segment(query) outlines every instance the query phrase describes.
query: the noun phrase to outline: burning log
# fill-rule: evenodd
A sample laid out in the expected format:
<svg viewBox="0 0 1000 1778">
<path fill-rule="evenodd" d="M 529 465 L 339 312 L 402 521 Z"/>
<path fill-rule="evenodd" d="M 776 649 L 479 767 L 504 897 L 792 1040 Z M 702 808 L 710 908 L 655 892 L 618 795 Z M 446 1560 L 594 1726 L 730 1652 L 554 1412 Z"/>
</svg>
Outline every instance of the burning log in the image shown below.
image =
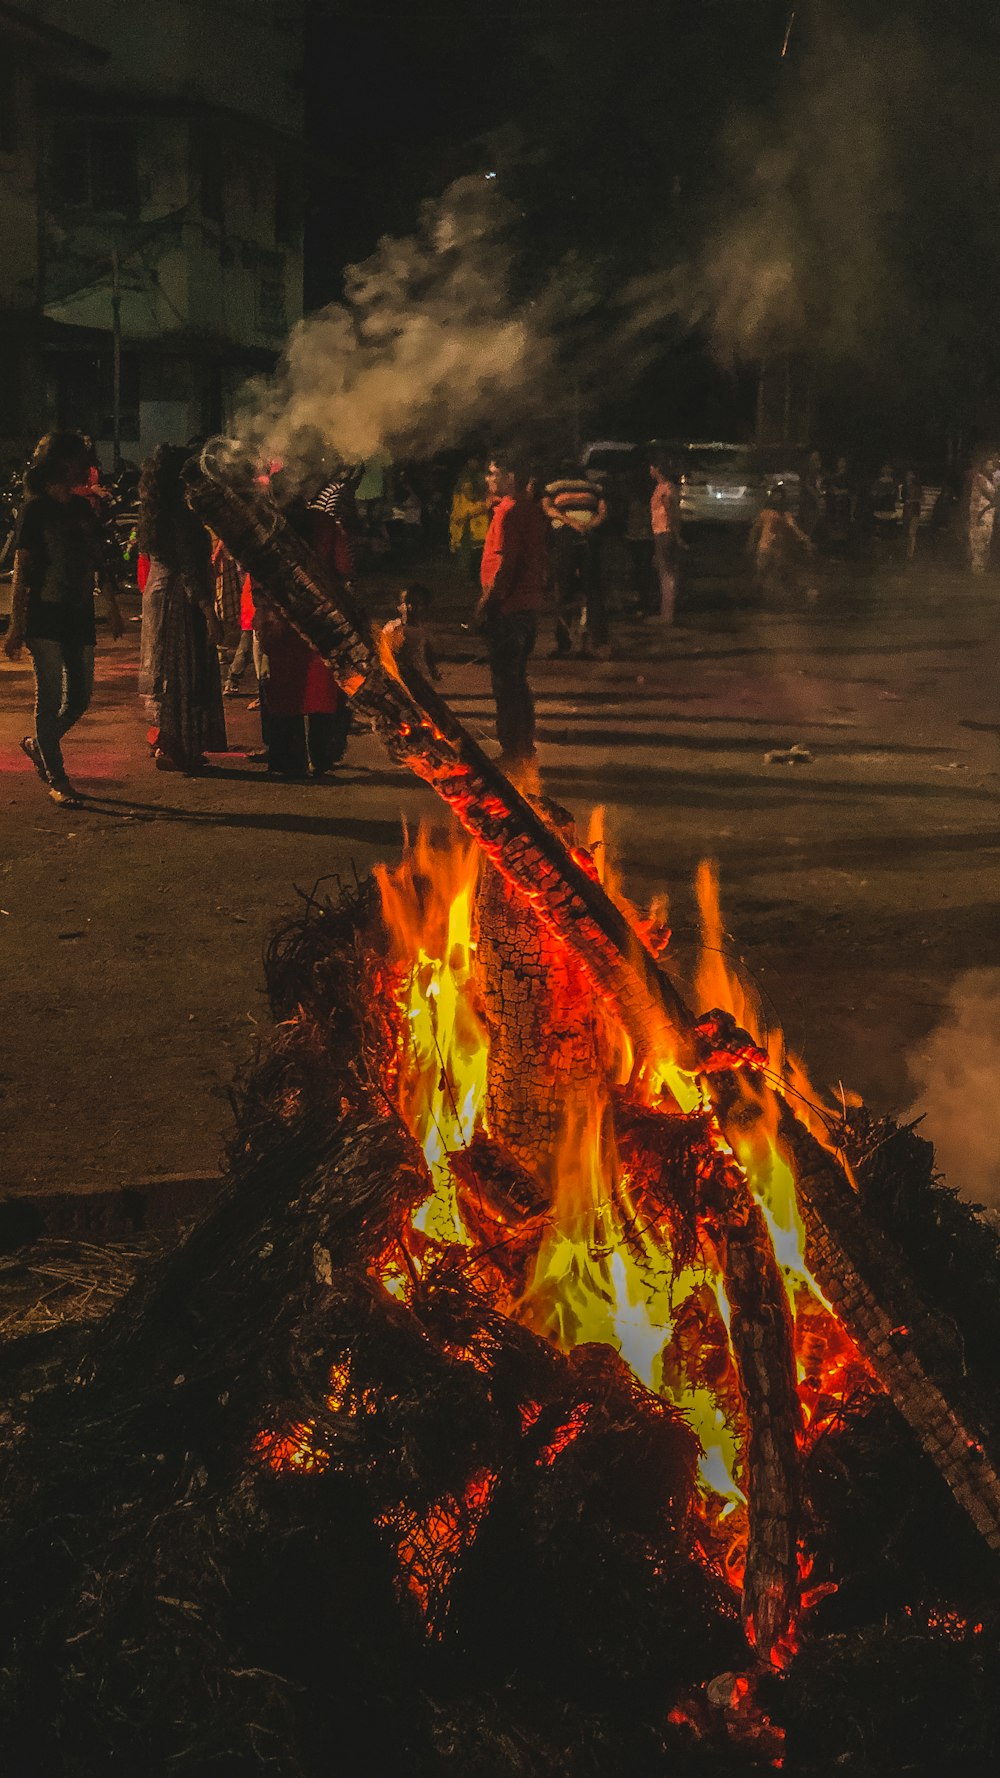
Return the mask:
<svg viewBox="0 0 1000 1778">
<path fill-rule="evenodd" d="M 639 1060 L 668 1058 L 702 1078 L 715 1105 L 721 1136 L 735 1149 L 765 1111 L 782 1125 L 786 1149 L 795 1157 L 809 1154 L 804 1130 L 765 1078 L 743 1080 L 734 1069 L 758 1070 L 766 1061 L 747 1036 L 722 1014 L 697 1020 L 619 907 L 497 767 L 492 764 L 432 689 L 414 678 L 404 683 L 377 650 L 367 619 L 268 503 L 220 478 L 207 454 L 188 491 L 192 504 L 331 667 L 339 682 L 371 719 L 390 752 L 440 794 L 506 881 L 524 896 L 545 929 L 571 949 L 599 997 L 630 1035 Z M 840 1163 L 828 1155 L 822 1166 L 797 1166 L 801 1209 L 811 1230 L 814 1273 L 827 1294 L 841 1301 L 861 1348 L 991 1548 L 1000 1547 L 1000 1478 L 963 1418 L 897 1343 L 904 1337 L 894 1316 L 869 1314 L 855 1283 L 849 1183 Z M 788 1531 L 794 1515 L 790 1504 L 765 1536 L 779 1568 L 787 1568 Z M 768 1607 L 761 1615 L 772 1633 L 782 1610 Z M 782 1593 L 767 1580 L 760 1591 L 771 1600 Z M 744 1206 L 736 1219 L 749 1229 Z M 724 1084 L 712 1078 L 724 1068 Z"/>
<path fill-rule="evenodd" d="M 744 1176 L 730 1164 L 719 1164 L 713 1179 L 719 1206 L 718 1234 L 720 1261 L 731 1312 L 730 1336 L 748 1424 L 747 1475 L 749 1534 L 742 1600 L 743 1619 L 752 1643 L 769 1655 L 795 1623 L 799 1601 L 798 1557 L 801 1499 L 801 1479 L 797 1438 L 801 1424 L 796 1375 L 793 1329 L 787 1296 L 763 1214 L 751 1196 Z"/>
<path fill-rule="evenodd" d="M 481 875 L 477 904 L 479 939 L 477 955 L 479 980 L 490 1043 L 490 1060 L 485 1107 L 489 1130 L 550 1190 L 554 1189 L 559 1153 L 568 1126 L 581 1127 L 596 1094 L 606 1103 L 611 1064 L 608 1039 L 583 967 L 575 952 L 554 937 L 522 895 L 496 870 L 488 867 Z M 547 801 L 538 805 L 542 819 L 572 845 L 573 824 L 568 812 Z"/>
<path fill-rule="evenodd" d="M 797 1437 L 801 1428 L 793 1329 L 787 1294 L 764 1219 L 741 1171 L 712 1146 L 710 1121 L 702 1115 L 681 1119 L 633 1109 L 622 1094 L 615 1102 L 615 1119 L 623 1164 L 629 1173 L 632 1215 L 643 1223 L 664 1219 L 670 1229 L 670 1245 L 681 1264 L 691 1263 L 697 1247 L 699 1220 L 710 1229 L 730 1309 L 730 1336 L 746 1441 L 746 1482 L 749 1528 L 741 1613 L 751 1641 L 765 1652 L 776 1647 L 794 1622 L 798 1603 L 798 1542 L 801 1484 Z"/>
<path fill-rule="evenodd" d="M 846 1186 L 843 1171 L 813 1137 L 786 1110 L 780 1132 L 793 1157 L 807 1235 L 807 1259 L 830 1302 L 956 1498 L 991 1549 L 1000 1553 L 1000 1478 L 980 1439 L 952 1398 L 950 1383 L 940 1375 L 938 1330 L 888 1238 L 863 1213 L 856 1193 Z"/>
</svg>

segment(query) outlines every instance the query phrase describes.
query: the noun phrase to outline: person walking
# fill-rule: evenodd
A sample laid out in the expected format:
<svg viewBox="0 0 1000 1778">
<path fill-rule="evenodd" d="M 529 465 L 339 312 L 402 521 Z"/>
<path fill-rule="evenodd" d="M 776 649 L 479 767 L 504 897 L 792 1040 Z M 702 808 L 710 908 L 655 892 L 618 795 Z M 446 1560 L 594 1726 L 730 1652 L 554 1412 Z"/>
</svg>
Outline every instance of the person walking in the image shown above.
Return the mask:
<svg viewBox="0 0 1000 1778">
<path fill-rule="evenodd" d="M 653 540 L 653 555 L 659 586 L 659 611 L 652 616 L 652 621 L 667 625 L 674 624 L 680 552 L 684 545 L 681 535 L 680 494 L 676 470 L 666 461 L 655 459 L 649 465 L 649 473 L 654 485 L 650 501 L 650 511 Z"/>
<path fill-rule="evenodd" d="M 496 710 L 496 728 L 501 747 L 500 764 L 515 768 L 535 757 L 535 712 L 526 668 L 537 639 L 537 620 L 548 588 L 548 526 L 542 510 L 528 494 L 529 466 L 514 455 L 497 453 L 490 462 L 487 477 L 487 494 L 495 502 L 484 548 L 481 570 L 482 593 L 476 608 L 476 619 L 484 627 Z"/>
<path fill-rule="evenodd" d="M 996 478 L 997 460 L 993 455 L 987 455 L 981 459 L 973 471 L 970 484 L 968 514 L 968 541 L 970 565 L 973 573 L 978 575 L 987 572 L 990 565 L 998 495 Z"/>
<path fill-rule="evenodd" d="M 54 432 L 39 440 L 24 479 L 26 498 L 19 516 L 15 544 L 11 618 L 4 649 L 9 660 L 17 660 L 26 645 L 31 657 L 35 682 L 35 735 L 25 737 L 20 744 L 57 806 L 77 807 L 82 798 L 67 778 L 61 742 L 90 706 L 93 688 L 96 635 L 94 592 L 98 580 L 105 598 L 113 639 L 124 632 L 112 579 L 107 570 L 100 525 L 88 500 L 73 491 L 87 480 L 88 462 L 84 438 L 73 432 Z"/>
<path fill-rule="evenodd" d="M 210 534 L 186 504 L 181 473 L 190 453 L 184 446 L 160 445 L 143 466 L 140 482 L 139 543 L 149 560 L 149 572 L 143 595 L 139 685 L 150 723 L 149 739 L 156 769 L 196 775 L 205 769 L 207 752 L 224 752 L 227 748 L 218 648 L 224 629 L 216 610 Z"/>
<path fill-rule="evenodd" d="M 602 488 L 568 462 L 563 464 L 560 477 L 545 486 L 541 505 L 552 530 L 552 556 L 557 608 L 554 655 L 566 657 L 571 653 L 573 617 L 578 619 L 581 637 L 579 653 L 584 658 L 604 657 L 607 653 L 609 629 L 601 575 L 602 531 L 609 515 Z"/>
</svg>

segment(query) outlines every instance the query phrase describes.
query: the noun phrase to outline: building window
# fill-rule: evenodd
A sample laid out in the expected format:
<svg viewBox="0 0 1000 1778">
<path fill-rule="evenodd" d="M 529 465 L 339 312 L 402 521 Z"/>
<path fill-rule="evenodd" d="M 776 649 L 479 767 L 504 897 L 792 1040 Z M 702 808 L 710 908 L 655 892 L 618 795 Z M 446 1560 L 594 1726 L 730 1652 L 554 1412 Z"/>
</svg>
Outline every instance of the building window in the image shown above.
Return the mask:
<svg viewBox="0 0 1000 1778">
<path fill-rule="evenodd" d="M 283 334 L 286 329 L 285 286 L 282 278 L 271 276 L 261 276 L 258 286 L 258 322 L 262 331 L 273 334 Z"/>
<path fill-rule="evenodd" d="M 49 174 L 53 198 L 66 206 L 131 216 L 139 210 L 138 141 L 136 126 L 128 121 L 65 120 L 54 125 L 50 145 Z"/>
</svg>

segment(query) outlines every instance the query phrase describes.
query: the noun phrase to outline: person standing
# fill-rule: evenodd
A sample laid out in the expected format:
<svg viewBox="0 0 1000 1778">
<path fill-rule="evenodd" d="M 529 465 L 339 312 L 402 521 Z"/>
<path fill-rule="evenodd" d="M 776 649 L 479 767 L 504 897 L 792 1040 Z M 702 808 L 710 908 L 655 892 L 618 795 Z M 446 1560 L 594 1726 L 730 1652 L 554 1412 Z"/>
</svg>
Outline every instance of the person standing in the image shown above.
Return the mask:
<svg viewBox="0 0 1000 1778">
<path fill-rule="evenodd" d="M 490 515 L 481 461 L 475 457 L 469 457 L 455 485 L 451 503 L 449 522 L 449 540 L 451 553 L 457 556 L 471 582 L 478 582 L 484 544 L 489 525 Z"/>
<path fill-rule="evenodd" d="M 496 728 L 501 747 L 501 765 L 515 767 L 535 757 L 535 713 L 526 668 L 537 639 L 537 621 L 548 587 L 548 526 L 543 512 L 527 492 L 531 468 L 512 454 L 497 453 L 488 465 L 487 492 L 494 504 L 484 547 L 481 569 L 482 593 L 476 608 L 476 619 L 484 627 L 496 709 Z"/>
<path fill-rule="evenodd" d="M 811 541 L 816 540 L 824 517 L 826 498 L 826 488 L 821 455 L 817 450 L 809 454 L 800 486 L 799 515 L 799 527 Z"/>
<path fill-rule="evenodd" d="M 557 608 L 554 655 L 567 656 L 571 651 L 571 630 L 574 614 L 578 614 L 581 635 L 580 654 L 584 659 L 605 655 L 608 647 L 608 620 L 601 575 L 602 531 L 609 513 L 601 486 L 566 462 L 558 479 L 545 486 L 541 507 L 551 525 L 554 580 Z"/>
<path fill-rule="evenodd" d="M 117 640 L 124 630 L 112 580 L 107 571 L 100 527 L 88 500 L 73 491 L 87 480 L 88 463 L 85 442 L 78 433 L 55 432 L 40 439 L 24 479 L 26 500 L 21 509 L 15 543 L 11 620 L 5 644 L 7 658 L 17 660 L 25 644 L 31 656 L 35 681 L 35 736 L 22 739 L 21 746 L 57 805 L 75 807 L 82 800 L 66 775 L 61 742 L 88 708 L 92 697 L 96 640 L 94 593 L 98 579 L 106 600 L 112 636 Z"/>
<path fill-rule="evenodd" d="M 790 595 L 815 592 L 810 583 L 814 578 L 812 567 L 817 548 L 788 509 L 787 493 L 780 485 L 768 491 L 764 504 L 751 529 L 748 540 L 748 550 L 753 558 L 757 583 L 766 599 L 780 601 Z"/>
<path fill-rule="evenodd" d="M 680 551 L 684 547 L 681 535 L 680 493 L 676 470 L 666 461 L 652 460 L 649 472 L 654 485 L 650 501 L 650 509 L 654 560 L 660 591 L 659 611 L 651 620 L 667 625 L 673 624 L 675 615 Z"/>
<path fill-rule="evenodd" d="M 834 472 L 827 485 L 825 537 L 828 548 L 834 553 L 842 553 L 848 550 L 852 540 L 855 518 L 856 500 L 847 457 L 842 455 L 837 458 Z"/>
<path fill-rule="evenodd" d="M 255 586 L 255 625 L 260 651 L 260 690 L 262 730 L 270 775 L 296 780 L 321 779 L 344 757 L 350 728 L 350 703 L 327 664 L 267 597 L 267 587 Z M 342 525 L 332 512 L 297 494 L 288 495 L 279 482 L 273 489 L 287 521 L 339 580 L 350 580 L 353 564 L 350 542 Z"/>
<path fill-rule="evenodd" d="M 659 608 L 659 593 L 653 565 L 654 551 L 648 481 L 636 473 L 631 478 L 627 496 L 624 535 L 630 587 L 636 616 L 642 620 L 655 616 Z"/>
<path fill-rule="evenodd" d="M 885 550 L 893 543 L 897 533 L 900 503 L 900 487 L 892 462 L 885 462 L 882 467 L 872 487 L 871 508 L 875 534 L 876 545 Z"/>
<path fill-rule="evenodd" d="M 902 486 L 902 515 L 904 550 L 905 559 L 909 564 L 915 559 L 923 501 L 923 487 L 915 471 L 910 468 L 905 471 Z"/>
<path fill-rule="evenodd" d="M 139 690 L 146 703 L 154 762 L 158 770 L 197 775 L 206 767 L 205 753 L 226 751 L 227 743 L 218 650 L 224 628 L 216 610 L 210 534 L 186 504 L 182 471 L 190 453 L 185 446 L 160 445 L 144 463 L 140 481 L 139 541 L 141 550 L 149 557 L 149 572 L 143 595 Z"/>
<path fill-rule="evenodd" d="M 974 468 L 970 483 L 968 514 L 968 542 L 971 571 L 976 575 L 986 573 L 990 565 L 997 504 L 997 490 L 996 481 L 997 459 L 989 454 Z"/>
</svg>

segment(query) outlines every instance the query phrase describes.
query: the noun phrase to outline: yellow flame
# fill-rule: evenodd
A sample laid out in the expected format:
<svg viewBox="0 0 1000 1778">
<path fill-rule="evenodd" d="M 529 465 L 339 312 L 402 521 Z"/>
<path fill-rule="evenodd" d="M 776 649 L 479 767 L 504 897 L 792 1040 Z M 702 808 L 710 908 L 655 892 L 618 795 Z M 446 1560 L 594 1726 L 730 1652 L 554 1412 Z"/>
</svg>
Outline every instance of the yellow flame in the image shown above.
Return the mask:
<svg viewBox="0 0 1000 1778">
<path fill-rule="evenodd" d="M 398 871 L 377 870 L 385 918 L 396 959 L 405 969 L 401 999 L 404 1035 L 401 1080 L 401 1109 L 406 1123 L 420 1141 L 433 1179 L 433 1191 L 413 1215 L 414 1227 L 437 1241 L 471 1244 L 460 1213 L 447 1153 L 468 1146 L 479 1122 L 486 1088 L 489 1043 L 476 1003 L 473 901 L 480 860 L 474 844 L 458 841 L 441 851 L 422 828 Z"/>
<path fill-rule="evenodd" d="M 746 1503 L 741 1481 L 743 1457 L 731 1406 L 699 1375 L 689 1375 L 674 1331 L 690 1298 L 686 1335 L 713 1340 L 709 1323 L 718 1312 L 717 1335 L 729 1340 L 730 1306 L 710 1241 L 692 1266 L 678 1267 L 661 1230 L 640 1226 L 615 1146 L 605 1082 L 596 1082 L 586 1109 L 568 1115 L 557 1153 L 555 1197 L 528 1287 L 507 1310 L 567 1353 L 585 1341 L 612 1345 L 642 1385 L 672 1403 L 693 1428 L 701 1444 L 699 1475 L 703 1490 L 716 1497 L 716 1523 Z M 378 871 L 385 916 L 398 966 L 404 1034 L 400 1075 L 400 1110 L 423 1146 L 434 1188 L 413 1216 L 413 1228 L 436 1242 L 473 1244 L 461 1216 L 448 1155 L 468 1143 L 483 1120 L 489 1046 L 476 1001 L 474 905 L 478 858 L 475 847 L 459 840 L 440 851 L 421 832 L 398 872 Z M 764 1215 L 790 1299 L 827 1306 L 809 1272 L 793 1177 L 778 1140 L 779 1108 L 772 1093 L 761 1093 L 758 1118 L 731 1149 L 717 1127 L 713 1139 L 743 1170 Z M 787 1063 L 781 1031 L 769 1030 L 758 1000 L 728 964 L 715 868 L 704 863 L 696 877 L 702 936 L 696 981 L 699 1009 L 724 1008 L 767 1053 L 770 1083 L 813 1095 L 805 1076 Z M 666 1094 L 684 1111 L 709 1110 L 704 1080 L 662 1057 L 631 1088 L 653 1103 Z M 598 873 L 621 906 L 628 906 L 612 870 L 600 809 L 592 819 L 588 840 Z M 623 1038 L 610 1074 L 621 1083 L 630 1077 L 633 1050 Z M 404 1297 L 410 1281 L 396 1261 L 383 1268 L 386 1288 Z"/>
</svg>

